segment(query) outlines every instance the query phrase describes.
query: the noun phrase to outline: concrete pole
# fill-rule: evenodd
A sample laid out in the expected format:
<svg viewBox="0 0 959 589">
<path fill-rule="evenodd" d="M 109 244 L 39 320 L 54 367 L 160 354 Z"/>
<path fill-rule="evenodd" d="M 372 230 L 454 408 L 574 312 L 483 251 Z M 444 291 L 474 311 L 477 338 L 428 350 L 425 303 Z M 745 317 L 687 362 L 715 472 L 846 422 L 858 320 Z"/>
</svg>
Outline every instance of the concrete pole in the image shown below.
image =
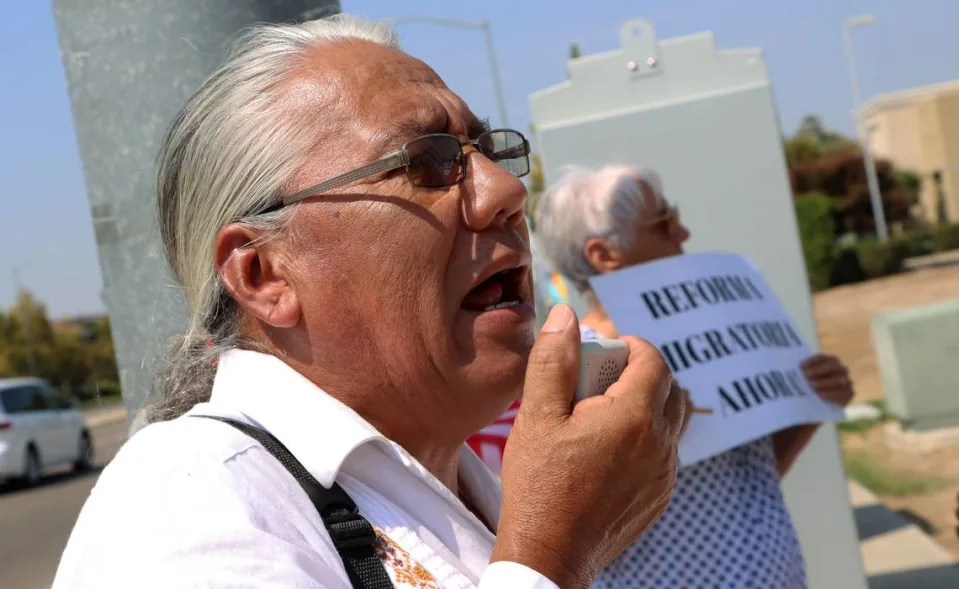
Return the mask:
<svg viewBox="0 0 959 589">
<path fill-rule="evenodd" d="M 104 283 L 102 297 L 111 322 L 124 401 L 131 417 L 145 402 L 152 389 L 152 370 L 158 349 L 185 323 L 181 299 L 163 258 L 155 221 L 154 164 L 160 141 L 173 116 L 217 60 L 227 42 L 237 31 L 256 22 L 282 22 L 339 12 L 339 0 L 54 0 L 54 10 L 78 143 L 84 171 Z"/>
</svg>

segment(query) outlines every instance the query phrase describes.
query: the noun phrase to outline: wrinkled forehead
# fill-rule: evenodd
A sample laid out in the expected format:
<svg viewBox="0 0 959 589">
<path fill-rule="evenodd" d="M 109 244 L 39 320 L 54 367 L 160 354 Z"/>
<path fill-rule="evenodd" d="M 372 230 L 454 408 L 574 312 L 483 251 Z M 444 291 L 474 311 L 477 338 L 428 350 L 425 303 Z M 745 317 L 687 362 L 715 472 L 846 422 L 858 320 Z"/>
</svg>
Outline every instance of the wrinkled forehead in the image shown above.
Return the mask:
<svg viewBox="0 0 959 589">
<path fill-rule="evenodd" d="M 298 105 L 332 121 L 336 129 L 344 131 L 349 138 L 378 150 L 398 146 L 412 138 L 431 133 L 448 133 L 467 136 L 478 132 L 483 125 L 461 98 L 451 91 L 435 71 L 423 62 L 401 51 L 366 41 L 352 40 L 319 46 L 306 57 L 294 73 L 291 94 L 301 96 L 303 102 Z M 308 91 L 297 90 L 296 86 L 316 87 Z"/>
</svg>

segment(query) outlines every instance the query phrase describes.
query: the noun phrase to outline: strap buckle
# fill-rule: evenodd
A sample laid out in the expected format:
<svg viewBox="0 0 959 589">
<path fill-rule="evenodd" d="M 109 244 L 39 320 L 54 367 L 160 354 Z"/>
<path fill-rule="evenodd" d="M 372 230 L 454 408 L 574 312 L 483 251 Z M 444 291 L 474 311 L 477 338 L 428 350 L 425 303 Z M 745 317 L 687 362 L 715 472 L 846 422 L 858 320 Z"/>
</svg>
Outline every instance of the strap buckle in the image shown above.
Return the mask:
<svg viewBox="0 0 959 589">
<path fill-rule="evenodd" d="M 355 505 L 349 506 L 341 504 L 335 504 L 328 507 L 322 517 L 333 542 L 338 550 L 355 548 L 374 547 L 376 540 L 375 530 L 370 522 L 360 515 L 358 509 Z"/>
</svg>

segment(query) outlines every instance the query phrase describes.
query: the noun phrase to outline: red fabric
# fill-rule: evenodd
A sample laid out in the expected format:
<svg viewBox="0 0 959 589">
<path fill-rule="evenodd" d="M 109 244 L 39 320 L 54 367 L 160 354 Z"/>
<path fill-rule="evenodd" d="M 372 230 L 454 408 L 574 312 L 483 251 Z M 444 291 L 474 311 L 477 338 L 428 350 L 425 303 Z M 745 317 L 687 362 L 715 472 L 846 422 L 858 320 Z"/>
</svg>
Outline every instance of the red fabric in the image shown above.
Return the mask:
<svg viewBox="0 0 959 589">
<path fill-rule="evenodd" d="M 516 400 L 501 417 L 467 440 L 467 444 L 496 475 L 500 474 L 501 466 L 506 442 L 516 416 L 520 403 Z"/>
</svg>

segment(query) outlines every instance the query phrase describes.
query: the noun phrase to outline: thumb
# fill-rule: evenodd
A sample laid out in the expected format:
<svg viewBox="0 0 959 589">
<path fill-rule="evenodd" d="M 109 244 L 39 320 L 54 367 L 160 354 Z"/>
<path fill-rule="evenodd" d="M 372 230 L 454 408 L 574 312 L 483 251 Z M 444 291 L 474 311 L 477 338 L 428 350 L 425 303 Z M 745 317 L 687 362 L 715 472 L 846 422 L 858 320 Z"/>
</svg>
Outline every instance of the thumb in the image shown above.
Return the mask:
<svg viewBox="0 0 959 589">
<path fill-rule="evenodd" d="M 559 304 L 553 307 L 534 344 L 529 357 L 525 383 L 520 411 L 547 416 L 564 417 L 569 415 L 578 377 L 580 346 L 579 322 L 569 305 Z"/>
</svg>

